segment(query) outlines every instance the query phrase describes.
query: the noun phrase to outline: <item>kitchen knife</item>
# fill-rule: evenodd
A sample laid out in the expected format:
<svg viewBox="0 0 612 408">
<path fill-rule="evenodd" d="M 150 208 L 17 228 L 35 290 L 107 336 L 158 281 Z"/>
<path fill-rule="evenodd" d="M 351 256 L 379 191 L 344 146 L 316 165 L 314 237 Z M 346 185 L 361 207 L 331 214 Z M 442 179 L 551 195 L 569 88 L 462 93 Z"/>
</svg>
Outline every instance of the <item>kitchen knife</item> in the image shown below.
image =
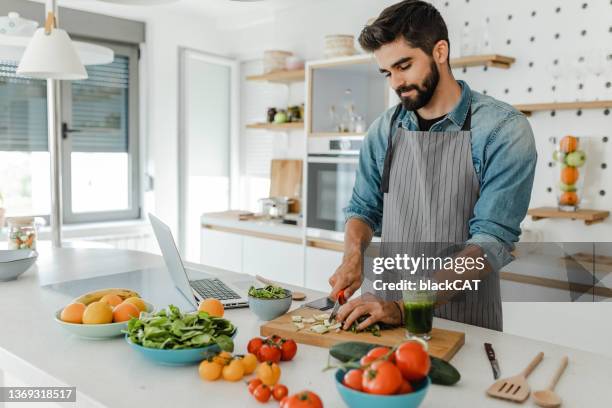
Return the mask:
<svg viewBox="0 0 612 408">
<path fill-rule="evenodd" d="M 497 380 L 500 376 L 500 369 L 499 364 L 496 358 L 494 350 L 491 344 L 489 343 L 484 343 L 484 347 L 492 368 L 494 379 Z"/>
<path fill-rule="evenodd" d="M 335 303 L 331 313 L 330 316 L 329 321 L 332 322 L 334 321 L 338 311 L 341 305 L 343 305 L 346 301 L 344 294 L 344 289 L 339 292 Z"/>
</svg>

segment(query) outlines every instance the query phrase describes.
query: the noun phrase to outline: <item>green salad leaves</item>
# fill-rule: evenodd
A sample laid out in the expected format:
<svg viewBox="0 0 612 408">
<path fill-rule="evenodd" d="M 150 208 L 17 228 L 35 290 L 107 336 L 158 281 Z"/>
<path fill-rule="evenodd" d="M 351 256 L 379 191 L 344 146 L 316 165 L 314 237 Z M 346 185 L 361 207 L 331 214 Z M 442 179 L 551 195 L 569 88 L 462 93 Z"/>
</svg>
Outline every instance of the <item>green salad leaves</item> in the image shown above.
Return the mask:
<svg viewBox="0 0 612 408">
<path fill-rule="evenodd" d="M 139 318 L 132 318 L 129 322 L 125 332 L 133 343 L 149 348 L 164 349 L 179 349 L 196 348 L 216 344 L 224 351 L 232 352 L 234 347 L 232 336 L 236 330 L 235 326 L 228 320 L 222 318 L 212 317 L 205 312 L 182 313 L 175 305 L 169 305 L 168 310 L 163 309 L 154 314 L 144 314 Z"/>
<path fill-rule="evenodd" d="M 262 288 L 258 288 L 251 286 L 248 292 L 248 295 L 256 298 L 271 299 L 279 299 L 286 298 L 288 295 L 285 289 L 278 286 L 272 285 L 268 285 Z"/>
</svg>

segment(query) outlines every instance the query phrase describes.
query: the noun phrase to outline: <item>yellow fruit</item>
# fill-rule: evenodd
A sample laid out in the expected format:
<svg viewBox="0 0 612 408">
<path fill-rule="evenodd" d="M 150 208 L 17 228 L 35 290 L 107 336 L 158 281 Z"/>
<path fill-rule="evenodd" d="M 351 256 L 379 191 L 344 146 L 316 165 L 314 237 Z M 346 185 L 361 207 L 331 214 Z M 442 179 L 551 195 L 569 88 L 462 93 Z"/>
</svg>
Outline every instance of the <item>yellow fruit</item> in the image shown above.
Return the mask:
<svg viewBox="0 0 612 408">
<path fill-rule="evenodd" d="M 119 296 L 115 294 L 106 294 L 98 301 L 107 303 L 113 307 L 117 306 L 123 302 L 123 299 Z"/>
<path fill-rule="evenodd" d="M 65 307 L 62 311 L 60 315 L 60 319 L 65 322 L 80 324 L 83 323 L 83 314 L 85 310 L 86 306 L 81 303 L 71 303 Z"/>
<path fill-rule="evenodd" d="M 134 317 L 138 318 L 140 314 L 140 310 L 133 304 L 129 303 L 123 303 L 116 306 L 113 310 L 113 322 L 122 322 L 127 321 Z"/>
<path fill-rule="evenodd" d="M 275 363 L 269 362 L 263 362 L 256 368 L 256 375 L 262 382 L 264 384 L 268 386 L 272 386 L 277 383 L 281 375 L 281 371 L 279 366 Z"/>
<path fill-rule="evenodd" d="M 245 375 L 246 375 L 250 374 L 254 372 L 257 366 L 258 361 L 256 356 L 252 353 L 248 353 L 242 358 L 242 362 L 244 367 Z"/>
<path fill-rule="evenodd" d="M 130 303 L 136 306 L 140 311 L 145 312 L 147 311 L 147 307 L 145 303 L 141 298 L 135 297 L 131 297 L 123 301 L 123 303 Z"/>
<path fill-rule="evenodd" d="M 113 312 L 112 308 L 108 303 L 99 301 L 98 302 L 94 302 L 88 305 L 84 311 L 82 320 L 84 324 L 102 324 L 111 323 L 113 319 Z"/>
<path fill-rule="evenodd" d="M 86 293 L 73 300 L 73 303 L 82 303 L 88 305 L 93 302 L 98 301 L 105 295 L 112 294 L 118 295 L 122 300 L 131 297 L 139 297 L 138 293 L 129 289 L 117 288 L 108 288 Z"/>
<path fill-rule="evenodd" d="M 217 363 L 223 366 L 228 364 L 232 359 L 232 354 L 226 351 L 222 351 L 214 357 L 213 357 L 212 361 Z"/>
<path fill-rule="evenodd" d="M 217 299 L 213 298 L 209 298 L 202 301 L 198 307 L 198 311 L 202 311 L 207 312 L 210 316 L 217 317 L 223 317 L 224 313 L 224 307 L 222 303 Z"/>
<path fill-rule="evenodd" d="M 239 359 L 233 359 L 229 364 L 223 367 L 222 371 L 222 375 L 225 380 L 230 381 L 238 381 L 242 379 L 244 375 L 244 367 L 242 361 Z"/>
<path fill-rule="evenodd" d="M 211 381 L 215 381 L 221 376 L 223 367 L 220 364 L 206 360 L 205 360 L 200 363 L 198 370 L 200 377 L 204 380 Z"/>
</svg>

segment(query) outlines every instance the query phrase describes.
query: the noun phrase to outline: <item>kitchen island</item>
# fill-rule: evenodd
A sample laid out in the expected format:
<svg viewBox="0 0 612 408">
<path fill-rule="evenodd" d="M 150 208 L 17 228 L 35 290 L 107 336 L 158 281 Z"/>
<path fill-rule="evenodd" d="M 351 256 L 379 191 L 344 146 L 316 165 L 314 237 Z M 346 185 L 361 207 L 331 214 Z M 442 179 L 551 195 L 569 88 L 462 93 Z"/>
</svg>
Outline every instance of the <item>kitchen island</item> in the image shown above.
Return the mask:
<svg viewBox="0 0 612 408">
<path fill-rule="evenodd" d="M 130 349 L 123 338 L 101 341 L 89 341 L 78 338 L 63 330 L 54 320 L 54 313 L 79 294 L 90 290 L 108 287 L 127 287 L 135 290 L 159 309 L 172 302 L 185 309 L 186 301 L 175 291 L 160 256 L 134 251 L 107 249 L 53 249 L 42 247 L 37 264 L 16 281 L 0 283 L 0 306 L 2 321 L 0 332 L 0 380 L 6 385 L 46 386 L 51 385 L 75 386 L 77 390 L 77 406 L 136 407 L 140 406 L 157 407 L 258 407 L 263 406 L 250 396 L 243 382 L 204 382 L 198 377 L 197 366 L 171 367 L 157 365 Z M 492 342 L 499 360 L 503 377 L 518 374 L 539 351 L 544 351 L 544 359 L 528 379 L 533 390 L 544 388 L 564 355 L 569 357 L 570 365 L 556 388 L 566 407 L 612 406 L 612 398 L 605 388 L 612 383 L 612 359 L 596 354 L 444 320 L 435 319 L 434 326 L 466 332 L 466 342 L 451 362 L 461 372 L 462 380 L 453 387 L 432 386 L 422 407 L 513 407 L 513 403 L 489 399 L 484 392 L 493 381 L 491 369 L 483 349 L 483 342 Z M 325 349 L 300 344 L 295 360 L 282 364 L 281 382 L 289 387 L 291 393 L 307 388 L 320 395 L 326 407 L 344 407 L 335 387 L 332 371 L 322 372 L 329 352 Z M 238 326 L 234 352 L 243 353 L 250 338 L 258 335 L 261 322 L 247 309 L 226 310 L 225 317 Z M 253 279 L 249 276 L 197 265 L 188 265 L 204 273 L 220 276 L 246 288 Z M 312 300 L 324 293 L 300 289 Z M 524 406 L 536 406 L 530 398 Z M 192 278 L 203 277 L 197 271 Z M 294 302 L 293 307 L 298 307 L 303 302 Z"/>
</svg>

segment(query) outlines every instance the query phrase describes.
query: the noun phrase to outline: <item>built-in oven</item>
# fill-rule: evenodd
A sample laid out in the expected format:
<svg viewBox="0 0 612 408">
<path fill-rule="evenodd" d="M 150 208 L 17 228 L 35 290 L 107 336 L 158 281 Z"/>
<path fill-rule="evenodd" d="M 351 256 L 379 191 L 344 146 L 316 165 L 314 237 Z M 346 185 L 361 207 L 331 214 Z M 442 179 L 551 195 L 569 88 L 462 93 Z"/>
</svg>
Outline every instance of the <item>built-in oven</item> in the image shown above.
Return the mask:
<svg viewBox="0 0 612 408">
<path fill-rule="evenodd" d="M 363 142 L 363 136 L 346 136 L 341 138 L 311 137 L 308 141 L 307 177 L 307 194 L 306 223 L 308 236 L 341 241 L 344 239 L 344 217 L 343 210 L 348 204 L 351 197 L 355 181 L 360 149 Z"/>
</svg>

